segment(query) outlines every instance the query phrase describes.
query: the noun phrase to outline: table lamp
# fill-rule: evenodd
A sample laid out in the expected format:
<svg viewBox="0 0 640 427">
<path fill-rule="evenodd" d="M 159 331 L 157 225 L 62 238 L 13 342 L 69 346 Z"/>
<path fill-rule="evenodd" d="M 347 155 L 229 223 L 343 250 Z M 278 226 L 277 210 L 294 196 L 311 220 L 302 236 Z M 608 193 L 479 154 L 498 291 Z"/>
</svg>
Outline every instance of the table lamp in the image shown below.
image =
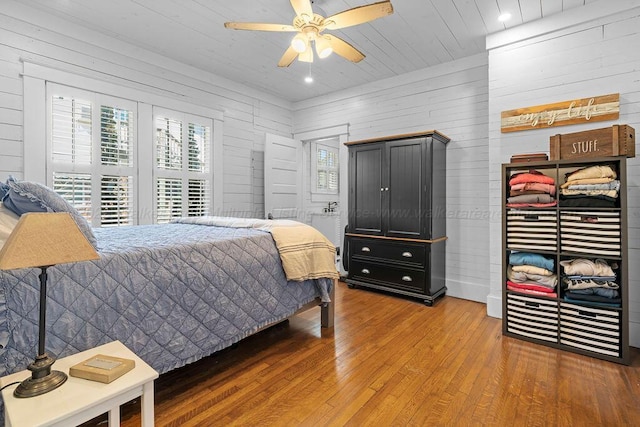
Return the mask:
<svg viewBox="0 0 640 427">
<path fill-rule="evenodd" d="M 39 327 L 39 338 L 38 353 L 34 361 L 26 368 L 32 372 L 32 376 L 18 385 L 14 392 L 15 397 L 32 397 L 46 393 L 62 385 L 68 379 L 64 372 L 50 370 L 55 360 L 45 352 L 47 268 L 57 264 L 99 259 L 98 254 L 82 233 L 71 216 L 62 212 L 60 213 L 26 213 L 22 215 L 0 251 L 0 269 L 5 270 L 28 268 L 40 268 Z"/>
</svg>

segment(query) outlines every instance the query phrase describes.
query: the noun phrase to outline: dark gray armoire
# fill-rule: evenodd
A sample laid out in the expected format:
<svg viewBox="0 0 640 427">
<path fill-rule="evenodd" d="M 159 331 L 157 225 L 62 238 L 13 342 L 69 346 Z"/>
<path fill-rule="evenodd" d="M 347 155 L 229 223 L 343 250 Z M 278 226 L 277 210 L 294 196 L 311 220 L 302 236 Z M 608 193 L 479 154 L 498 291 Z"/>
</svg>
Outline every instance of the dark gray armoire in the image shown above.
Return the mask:
<svg viewBox="0 0 640 427">
<path fill-rule="evenodd" d="M 348 226 L 345 233 L 348 275 L 346 281 L 349 287 L 366 287 L 421 298 L 428 305 L 432 305 L 435 298 L 445 293 L 446 195 L 446 144 L 450 139 L 435 131 L 417 133 L 345 143 L 349 150 Z"/>
</svg>

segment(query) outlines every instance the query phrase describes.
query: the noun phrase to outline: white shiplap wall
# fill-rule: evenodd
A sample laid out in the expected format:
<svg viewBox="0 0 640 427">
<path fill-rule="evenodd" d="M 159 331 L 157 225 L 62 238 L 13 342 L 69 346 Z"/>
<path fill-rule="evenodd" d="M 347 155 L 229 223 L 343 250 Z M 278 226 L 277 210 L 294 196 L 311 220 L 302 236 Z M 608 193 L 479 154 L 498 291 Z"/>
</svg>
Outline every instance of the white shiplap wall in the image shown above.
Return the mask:
<svg viewBox="0 0 640 427">
<path fill-rule="evenodd" d="M 487 56 L 483 54 L 460 60 L 334 94 L 294 104 L 295 133 L 325 128 L 349 122 L 349 141 L 429 130 L 437 130 L 452 138 L 447 148 L 447 271 L 447 294 L 484 302 L 489 292 L 488 233 L 488 182 L 487 101 L 488 97 Z"/>
<path fill-rule="evenodd" d="M 640 21 L 640 8 L 636 7 L 623 13 L 557 30 L 544 35 L 494 46 L 489 53 L 489 133 L 491 212 L 500 213 L 500 187 L 501 163 L 507 163 L 511 155 L 516 153 L 549 151 L 549 136 L 559 133 L 567 133 L 610 126 L 617 123 L 630 125 L 640 131 Z M 620 92 L 620 120 L 503 134 L 500 133 L 500 112 L 522 107 Z M 640 258 L 640 158 L 628 159 L 627 168 L 629 243 L 629 291 L 630 337 L 631 345 L 640 348 L 640 266 L 637 262 Z M 488 302 L 488 313 L 494 316 L 501 316 L 501 224 L 498 214 L 490 223 L 491 273 L 491 295 Z"/>
<path fill-rule="evenodd" d="M 291 103 L 140 49 L 114 38 L 106 37 L 85 28 L 40 12 L 14 2 L 7 2 L 0 11 L 0 180 L 12 173 L 20 179 L 23 175 L 23 84 L 22 80 L 23 60 L 72 73 L 221 111 L 224 117 L 223 134 L 224 182 L 223 193 L 224 211 L 215 210 L 217 214 L 250 215 L 254 210 L 251 154 L 252 150 L 264 151 L 263 140 L 265 131 L 289 137 L 292 131 Z"/>
</svg>

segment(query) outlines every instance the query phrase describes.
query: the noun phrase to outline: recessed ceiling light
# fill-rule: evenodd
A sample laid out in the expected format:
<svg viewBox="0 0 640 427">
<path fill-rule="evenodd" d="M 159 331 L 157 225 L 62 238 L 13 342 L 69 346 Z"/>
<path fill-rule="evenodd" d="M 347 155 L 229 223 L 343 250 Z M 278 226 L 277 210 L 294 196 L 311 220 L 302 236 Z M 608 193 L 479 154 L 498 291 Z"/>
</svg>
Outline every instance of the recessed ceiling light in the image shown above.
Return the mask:
<svg viewBox="0 0 640 427">
<path fill-rule="evenodd" d="M 313 82 L 313 77 L 310 75 L 309 75 L 304 78 L 304 81 L 309 84 Z"/>
<path fill-rule="evenodd" d="M 511 13 L 507 12 L 503 13 L 497 19 L 501 22 L 509 21 L 507 20 L 511 19 Z"/>
</svg>

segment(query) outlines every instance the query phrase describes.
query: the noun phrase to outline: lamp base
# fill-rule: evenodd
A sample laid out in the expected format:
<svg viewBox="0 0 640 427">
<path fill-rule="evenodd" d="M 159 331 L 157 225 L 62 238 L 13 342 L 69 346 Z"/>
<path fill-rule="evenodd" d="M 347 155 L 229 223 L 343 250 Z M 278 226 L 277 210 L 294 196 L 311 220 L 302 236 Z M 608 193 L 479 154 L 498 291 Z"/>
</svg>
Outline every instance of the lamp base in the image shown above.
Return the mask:
<svg viewBox="0 0 640 427">
<path fill-rule="evenodd" d="M 56 361 L 45 353 L 36 357 L 35 361 L 30 364 L 27 369 L 32 371 L 32 377 L 25 380 L 14 390 L 14 396 L 18 398 L 24 398 L 37 396 L 48 392 L 55 389 L 64 383 L 68 378 L 65 373 L 58 371 L 52 371 L 51 366 Z"/>
</svg>

